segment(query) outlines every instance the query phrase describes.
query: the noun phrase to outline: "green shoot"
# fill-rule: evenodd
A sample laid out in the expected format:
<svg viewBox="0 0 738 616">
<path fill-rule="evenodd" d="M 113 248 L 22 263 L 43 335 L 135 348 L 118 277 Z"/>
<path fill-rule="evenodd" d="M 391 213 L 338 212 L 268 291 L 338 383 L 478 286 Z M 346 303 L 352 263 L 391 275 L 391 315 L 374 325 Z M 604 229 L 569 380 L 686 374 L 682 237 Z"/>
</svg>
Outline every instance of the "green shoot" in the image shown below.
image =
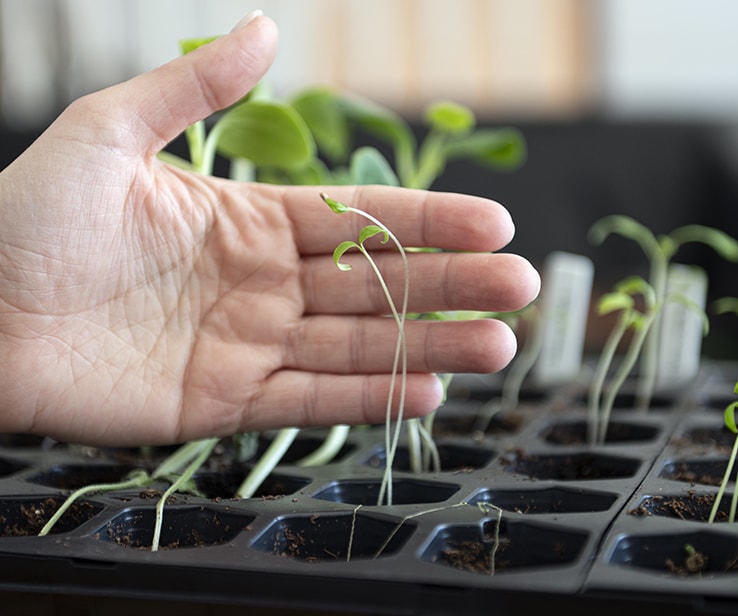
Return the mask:
<svg viewBox="0 0 738 616">
<path fill-rule="evenodd" d="M 616 396 L 635 364 L 650 328 L 655 320 L 658 309 L 655 291 L 642 277 L 631 277 L 618 284 L 612 293 L 605 294 L 598 303 L 598 311 L 600 315 L 620 311 L 619 319 L 607 340 L 600 357 L 589 392 L 588 438 L 591 443 L 604 443 L 610 415 Z M 603 388 L 618 347 L 628 329 L 634 330 L 634 337 L 610 387 L 603 400 Z M 636 309 L 633 297 L 639 293 L 643 298 L 645 303 L 645 311 L 641 312 Z"/>
<path fill-rule="evenodd" d="M 738 453 L 738 429 L 735 414 L 738 409 L 738 400 L 728 405 L 724 411 L 724 424 L 730 431 L 736 434 L 734 443 L 718 493 L 716 496 L 708 521 L 712 523 L 715 519 L 727 485 L 729 481 Z M 738 315 L 738 297 L 724 297 L 715 301 L 714 306 L 716 312 L 720 314 L 731 312 Z M 734 489 L 729 516 L 729 522 L 735 522 L 735 517 L 736 509 L 738 505 L 738 489 Z M 738 394 L 738 382 L 736 382 L 733 393 Z"/>
<path fill-rule="evenodd" d="M 665 304 L 671 301 L 681 303 L 689 309 L 701 315 L 703 322 L 703 333 L 707 334 L 708 326 L 707 317 L 699 306 L 687 298 L 679 294 L 668 294 L 662 301 L 658 301 L 655 290 L 641 277 L 635 276 L 626 279 L 617 284 L 613 292 L 603 295 L 598 304 L 598 313 L 605 314 L 619 311 L 620 315 L 604 346 L 590 387 L 588 403 L 588 438 L 591 443 L 604 443 L 610 416 L 616 397 L 635 366 L 648 336 Z M 614 360 L 616 352 L 624 336 L 629 329 L 634 333 L 625 354 L 606 392 L 603 394 L 604 384 Z M 637 294 L 643 297 L 644 311 L 638 311 L 634 298 Z"/>
<path fill-rule="evenodd" d="M 392 501 L 392 467 L 399 440 L 400 430 L 403 419 L 407 372 L 407 347 L 405 337 L 405 322 L 407 313 L 409 294 L 409 270 L 407 258 L 404 248 L 397 238 L 382 222 L 363 210 L 346 205 L 331 198 L 325 192 L 319 195 L 333 211 L 338 214 L 353 213 L 365 218 L 371 223 L 360 230 L 358 242 L 347 240 L 340 243 L 335 249 L 333 255 L 334 264 L 342 271 L 349 271 L 352 267 L 341 260 L 345 253 L 352 249 L 358 250 L 368 262 L 380 285 L 398 329 L 398 333 L 386 410 L 385 425 L 385 447 L 386 455 L 385 472 L 379 493 L 378 504 L 386 500 L 389 505 Z M 402 258 L 404 273 L 404 286 L 401 306 L 399 310 L 375 261 L 364 244 L 370 238 L 378 235 L 382 235 L 382 244 L 391 240 L 397 248 Z M 398 371 L 401 375 L 398 407 L 396 415 L 396 428 L 392 436 L 392 411 L 396 380 Z"/>
<path fill-rule="evenodd" d="M 655 235 L 646 227 L 632 218 L 620 215 L 611 215 L 601 219 L 592 226 L 589 233 L 590 241 L 599 245 L 611 234 L 615 233 L 636 242 L 647 257 L 650 267 L 648 282 L 652 288 L 655 296 L 654 305 L 663 306 L 666 301 L 668 269 L 673 257 L 684 244 L 695 242 L 701 243 L 710 247 L 726 260 L 738 262 L 738 241 L 718 229 L 701 225 L 686 225 L 675 229 L 667 235 Z M 639 379 L 636 406 L 642 409 L 648 408 L 654 391 L 657 369 L 659 340 L 660 332 L 658 313 L 644 346 L 643 369 L 642 377 Z"/>
<path fill-rule="evenodd" d="M 727 428 L 736 435 L 733 447 L 717 494 L 708 520 L 709 523 L 714 522 L 717 514 L 727 485 L 730 479 L 735 462 L 738 455 L 738 429 L 735 414 L 738 409 L 738 400 L 726 406 L 724 413 L 724 423 Z M 736 509 L 738 505 L 738 489 L 734 489 L 728 519 L 730 523 L 735 522 Z M 736 382 L 733 393 L 738 394 L 738 382 Z"/>
</svg>

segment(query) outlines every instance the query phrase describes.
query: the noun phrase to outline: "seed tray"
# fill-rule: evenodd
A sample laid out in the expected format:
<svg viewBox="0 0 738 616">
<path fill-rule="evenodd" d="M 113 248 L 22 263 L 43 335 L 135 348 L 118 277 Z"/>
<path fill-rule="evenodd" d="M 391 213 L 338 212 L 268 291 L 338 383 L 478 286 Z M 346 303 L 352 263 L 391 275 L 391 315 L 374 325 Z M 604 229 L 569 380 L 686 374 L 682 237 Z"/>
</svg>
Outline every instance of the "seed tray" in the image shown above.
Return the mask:
<svg viewBox="0 0 738 616">
<path fill-rule="evenodd" d="M 666 608 L 673 614 L 717 614 L 738 599 L 738 528 L 723 521 L 707 524 L 708 504 L 715 494 L 732 446 L 732 435 L 722 429 L 722 409 L 729 403 L 738 370 L 733 363 L 709 362 L 696 380 L 677 392 L 656 395 L 648 412 L 633 411 L 629 387 L 619 396 L 604 445 L 586 444 L 586 391 L 578 382 L 549 388 L 525 387 L 517 408 L 480 423 L 485 403 L 499 395 L 502 376 L 457 376 L 433 427 L 443 471 L 420 474 L 411 473 L 405 439 L 395 458 L 392 505 L 376 505 L 386 457 L 382 426 L 355 429 L 334 463 L 308 469 L 295 462 L 319 444 L 323 431 L 305 430 L 254 498 L 237 500 L 230 498 L 250 467 L 248 462 L 225 464 L 225 452 L 194 478 L 201 496 L 176 494 L 166 505 L 159 552 L 151 552 L 156 502 L 166 486 L 87 495 L 71 508 L 49 535 L 40 538 L 37 533 L 70 492 L 88 484 L 118 481 L 144 463 L 128 450 L 96 450 L 14 435 L 0 436 L 0 591 L 7 593 L 45 593 L 110 600 L 137 599 L 205 605 L 330 613 L 445 614 L 462 609 L 469 614 L 528 614 L 550 608 L 567 610 L 570 615 L 630 611 L 639 615 Z M 686 560 L 691 546 L 702 559 L 697 566 Z M 721 511 L 727 512 L 734 482 L 730 482 Z"/>
</svg>

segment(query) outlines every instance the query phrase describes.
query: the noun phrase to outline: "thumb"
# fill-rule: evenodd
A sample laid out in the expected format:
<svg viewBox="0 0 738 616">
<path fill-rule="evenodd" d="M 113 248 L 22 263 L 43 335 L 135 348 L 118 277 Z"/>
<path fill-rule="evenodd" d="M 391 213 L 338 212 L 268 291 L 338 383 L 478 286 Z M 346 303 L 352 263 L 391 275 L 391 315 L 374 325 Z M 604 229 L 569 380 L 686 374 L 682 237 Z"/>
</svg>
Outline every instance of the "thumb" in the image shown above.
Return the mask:
<svg viewBox="0 0 738 616">
<path fill-rule="evenodd" d="M 134 101 L 134 109 L 128 109 L 142 123 L 137 131 L 139 151 L 154 155 L 190 125 L 236 102 L 258 83 L 272 63 L 277 51 L 278 33 L 274 22 L 259 12 L 243 19 L 231 32 L 191 52 L 130 80 L 122 85 L 130 90 L 123 100 Z"/>
</svg>

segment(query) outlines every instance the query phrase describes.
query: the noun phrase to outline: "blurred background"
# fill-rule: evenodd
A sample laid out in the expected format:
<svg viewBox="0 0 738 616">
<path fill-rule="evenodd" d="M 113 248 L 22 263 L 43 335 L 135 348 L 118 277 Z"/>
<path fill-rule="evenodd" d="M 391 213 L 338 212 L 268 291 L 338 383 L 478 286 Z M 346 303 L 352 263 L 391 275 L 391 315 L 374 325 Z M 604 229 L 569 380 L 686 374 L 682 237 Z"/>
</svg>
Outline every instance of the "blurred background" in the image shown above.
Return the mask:
<svg viewBox="0 0 738 616">
<path fill-rule="evenodd" d="M 476 112 L 481 125 L 520 127 L 528 143 L 528 159 L 520 170 L 499 174 L 467 164 L 452 166 L 433 188 L 480 194 L 500 201 L 511 210 L 518 227 L 511 249 L 539 263 L 554 249 L 587 255 L 595 262 L 597 283 L 603 287 L 645 265 L 644 257 L 633 243 L 613 237 L 600 247 L 591 246 L 585 235 L 593 222 L 606 214 L 628 214 L 662 234 L 689 222 L 717 226 L 738 238 L 738 2 L 731 0 L 359 0 L 261 0 L 256 4 L 280 26 L 280 51 L 268 77 L 277 93 L 288 94 L 304 85 L 327 84 L 368 96 L 419 122 L 425 104 L 440 97 L 467 104 Z M 176 57 L 180 38 L 226 33 L 253 5 L 243 0 L 0 0 L 0 134 L 4 167 L 72 100 L 83 94 L 120 81 Z M 710 275 L 710 299 L 738 293 L 738 265 L 725 263 L 709 250 L 694 245 L 678 254 L 677 261 L 699 263 Z M 715 318 L 716 327 L 704 343 L 705 352 L 716 357 L 738 356 L 738 314 Z"/>
</svg>

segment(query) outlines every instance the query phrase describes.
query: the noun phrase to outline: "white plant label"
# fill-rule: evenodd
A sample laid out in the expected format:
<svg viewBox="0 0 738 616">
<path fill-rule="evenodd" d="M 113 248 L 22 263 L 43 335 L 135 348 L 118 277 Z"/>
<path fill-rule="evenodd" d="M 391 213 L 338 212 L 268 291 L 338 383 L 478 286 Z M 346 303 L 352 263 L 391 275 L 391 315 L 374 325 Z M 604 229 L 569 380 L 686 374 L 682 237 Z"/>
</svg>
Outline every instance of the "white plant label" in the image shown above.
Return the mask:
<svg viewBox="0 0 738 616">
<path fill-rule="evenodd" d="M 542 274 L 541 307 L 542 323 L 542 335 L 540 352 L 533 371 L 536 381 L 542 384 L 554 384 L 573 380 L 579 376 L 582 368 L 582 359 L 591 295 L 594 270 L 592 261 L 584 256 L 561 251 L 554 251 L 545 258 Z"/>
<path fill-rule="evenodd" d="M 668 301 L 664 307 L 661 316 L 656 384 L 657 388 L 666 388 L 681 384 L 696 376 L 699 370 L 701 349 L 703 334 L 703 318 L 700 313 L 677 301 Z M 669 270 L 667 282 L 667 295 L 678 294 L 693 302 L 700 310 L 705 310 L 707 291 L 707 276 L 705 271 L 698 267 L 672 263 Z"/>
</svg>

